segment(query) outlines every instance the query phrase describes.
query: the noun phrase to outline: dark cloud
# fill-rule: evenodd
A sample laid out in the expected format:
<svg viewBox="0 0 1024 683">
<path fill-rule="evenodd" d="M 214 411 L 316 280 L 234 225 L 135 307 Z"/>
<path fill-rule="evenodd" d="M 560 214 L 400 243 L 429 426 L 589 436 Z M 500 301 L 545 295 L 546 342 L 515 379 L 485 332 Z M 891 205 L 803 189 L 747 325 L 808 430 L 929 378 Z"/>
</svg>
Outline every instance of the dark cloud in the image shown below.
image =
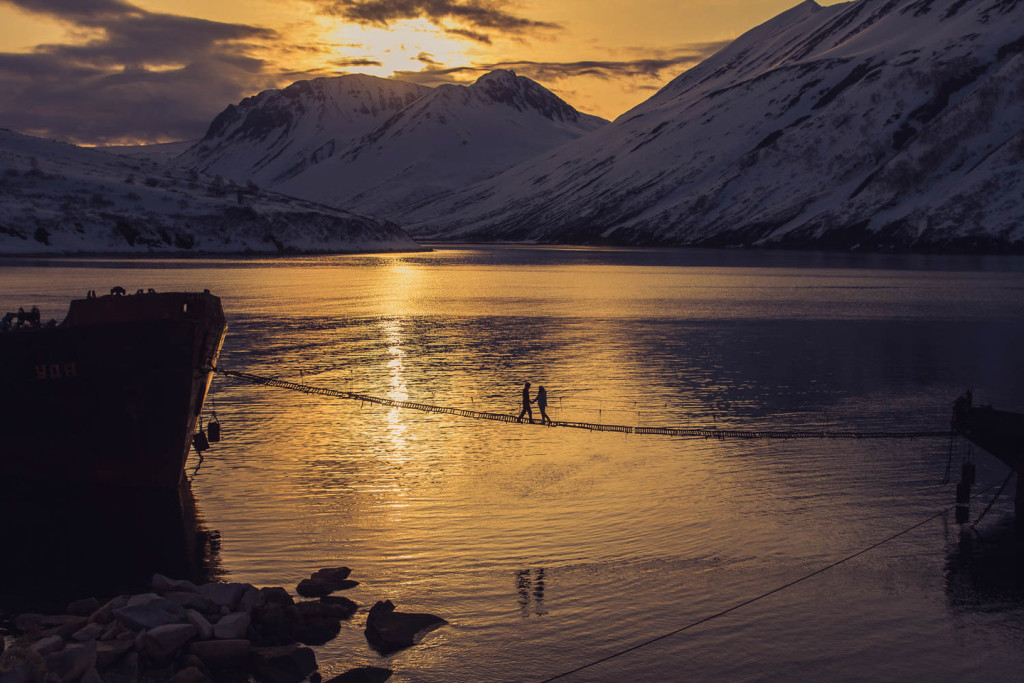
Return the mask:
<svg viewBox="0 0 1024 683">
<path fill-rule="evenodd" d="M 492 44 L 491 38 L 486 34 L 472 31 L 472 30 L 460 28 L 445 28 L 445 33 L 449 35 L 454 35 L 485 44 Z"/>
<path fill-rule="evenodd" d="M 39 45 L 30 54 L 0 54 L 0 126 L 35 134 L 85 143 L 195 138 L 201 136 L 213 116 L 227 104 L 255 91 L 279 84 L 280 74 L 258 56 L 261 45 L 279 37 L 275 30 L 150 12 L 120 0 L 0 0 L 4 4 L 61 21 L 87 36 L 79 44 Z"/>
<path fill-rule="evenodd" d="M 364 66 L 371 66 L 378 67 L 383 66 L 383 63 L 377 60 L 366 58 L 339 58 L 330 60 L 330 64 L 342 68 Z"/>
<path fill-rule="evenodd" d="M 488 30 L 519 35 L 541 29 L 561 29 L 559 24 L 539 21 L 516 15 L 499 7 L 499 2 L 483 0 L 312 0 L 323 12 L 335 15 L 356 23 L 386 26 L 395 21 L 406 19 L 427 19 L 450 33 L 479 42 L 490 43 L 490 36 L 483 32 Z M 448 26 L 445 22 L 454 22 L 457 26 Z"/>
<path fill-rule="evenodd" d="M 431 66 L 441 66 L 441 63 L 435 60 L 431 54 L 424 52 L 420 52 L 416 59 L 421 62 L 427 64 Z"/>
<path fill-rule="evenodd" d="M 724 42 L 693 45 L 682 49 L 673 54 L 659 57 L 620 61 L 608 60 L 588 60 L 569 62 L 510 61 L 445 68 L 434 63 L 419 72 L 405 71 L 396 72 L 394 77 L 427 85 L 461 82 L 460 75 L 481 75 L 497 69 L 508 69 L 541 82 L 552 82 L 574 77 L 589 76 L 607 80 L 638 78 L 661 79 L 664 71 L 671 71 L 673 75 L 704 60 L 728 43 Z"/>
</svg>

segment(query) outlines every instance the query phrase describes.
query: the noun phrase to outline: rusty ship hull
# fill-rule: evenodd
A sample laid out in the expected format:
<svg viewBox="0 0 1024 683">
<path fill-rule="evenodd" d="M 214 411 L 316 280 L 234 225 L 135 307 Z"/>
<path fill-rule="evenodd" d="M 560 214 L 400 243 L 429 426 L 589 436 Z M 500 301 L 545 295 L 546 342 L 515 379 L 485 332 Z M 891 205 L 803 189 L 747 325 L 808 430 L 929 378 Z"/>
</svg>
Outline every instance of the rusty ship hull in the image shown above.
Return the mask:
<svg viewBox="0 0 1024 683">
<path fill-rule="evenodd" d="M 5 426 L 0 441 L 0 477 L 5 482 L 55 483 L 174 490 L 182 483 L 184 468 L 227 327 L 219 299 L 208 293 L 140 293 L 133 295 L 114 294 L 71 301 L 67 317 L 60 325 L 20 327 L 0 333 L 0 373 L 5 385 L 0 393 L 0 418 Z"/>
</svg>

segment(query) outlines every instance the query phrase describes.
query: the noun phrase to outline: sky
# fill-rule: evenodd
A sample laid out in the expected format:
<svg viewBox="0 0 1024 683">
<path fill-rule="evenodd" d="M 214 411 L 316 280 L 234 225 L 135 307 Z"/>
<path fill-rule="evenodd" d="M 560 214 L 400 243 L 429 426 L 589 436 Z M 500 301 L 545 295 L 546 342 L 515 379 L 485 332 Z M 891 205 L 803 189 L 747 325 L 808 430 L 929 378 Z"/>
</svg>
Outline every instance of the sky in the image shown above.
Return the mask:
<svg viewBox="0 0 1024 683">
<path fill-rule="evenodd" d="M 0 0 L 0 128 L 82 144 L 137 144 L 199 139 L 217 112 L 247 96 L 309 78 L 359 73 L 431 84 L 468 83 L 496 68 L 509 68 L 544 85 L 579 110 L 612 119 L 646 99 L 666 83 L 746 31 L 794 5 L 799 0 Z"/>
</svg>

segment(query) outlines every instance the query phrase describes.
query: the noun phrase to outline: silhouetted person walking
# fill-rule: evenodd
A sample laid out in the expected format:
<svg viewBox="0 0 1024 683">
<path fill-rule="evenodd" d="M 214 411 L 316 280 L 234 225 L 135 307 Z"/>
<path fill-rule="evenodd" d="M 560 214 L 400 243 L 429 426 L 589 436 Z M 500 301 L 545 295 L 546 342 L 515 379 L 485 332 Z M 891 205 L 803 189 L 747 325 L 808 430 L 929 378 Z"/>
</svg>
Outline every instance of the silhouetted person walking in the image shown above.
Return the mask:
<svg viewBox="0 0 1024 683">
<path fill-rule="evenodd" d="M 544 387 L 540 385 L 535 401 L 540 411 L 541 417 L 541 423 L 550 425 L 553 423 L 546 413 L 547 401 L 547 393 Z"/>
<path fill-rule="evenodd" d="M 532 411 L 530 406 L 531 400 L 529 396 L 530 382 L 525 382 L 522 392 L 522 410 L 518 418 L 518 422 L 522 423 L 523 415 L 528 415 L 530 424 L 534 423 L 532 416 Z"/>
</svg>

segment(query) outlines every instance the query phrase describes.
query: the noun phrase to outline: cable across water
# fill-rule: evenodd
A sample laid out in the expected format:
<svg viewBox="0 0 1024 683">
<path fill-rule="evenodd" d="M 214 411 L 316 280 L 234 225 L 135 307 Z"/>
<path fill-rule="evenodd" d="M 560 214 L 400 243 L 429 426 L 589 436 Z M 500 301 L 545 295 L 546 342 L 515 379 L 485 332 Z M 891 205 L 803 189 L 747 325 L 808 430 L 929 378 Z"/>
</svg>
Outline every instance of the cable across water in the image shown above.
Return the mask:
<svg viewBox="0 0 1024 683">
<path fill-rule="evenodd" d="M 949 437 L 949 430 L 917 431 L 785 430 L 757 430 L 723 429 L 703 427 L 659 427 L 606 424 L 555 420 L 545 426 L 642 435 L 658 435 L 687 438 L 748 439 L 905 439 Z M 216 372 L 256 385 L 269 386 L 312 395 L 321 395 L 397 408 L 437 414 L 447 414 L 473 419 L 510 423 L 521 422 L 516 415 L 441 406 L 386 398 L 353 392 L 314 386 L 247 373 L 216 368 Z"/>
</svg>

